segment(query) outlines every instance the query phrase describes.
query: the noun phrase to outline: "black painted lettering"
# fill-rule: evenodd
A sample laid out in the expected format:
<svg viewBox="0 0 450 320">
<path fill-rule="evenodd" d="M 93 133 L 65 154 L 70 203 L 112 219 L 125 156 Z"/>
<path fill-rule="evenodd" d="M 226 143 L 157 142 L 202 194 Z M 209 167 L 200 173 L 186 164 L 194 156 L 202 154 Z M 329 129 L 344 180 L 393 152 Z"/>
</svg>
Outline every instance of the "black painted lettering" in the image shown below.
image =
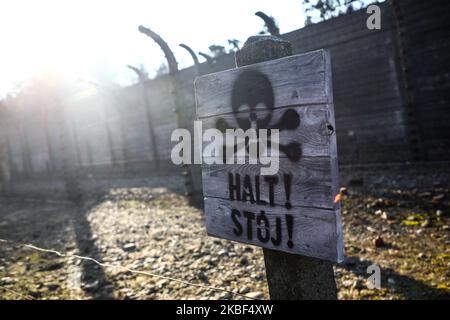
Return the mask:
<svg viewBox="0 0 450 320">
<path fill-rule="evenodd" d="M 245 175 L 244 179 L 242 197 L 242 201 L 249 201 L 253 204 L 255 201 L 253 194 L 253 191 L 251 179 L 249 175 Z"/>
<path fill-rule="evenodd" d="M 270 235 L 269 222 L 266 216 L 264 211 L 260 211 L 262 212 L 257 216 L 256 220 L 257 226 L 258 224 L 257 231 L 257 239 L 263 243 L 267 243 L 270 239 Z"/>
<path fill-rule="evenodd" d="M 282 230 L 281 219 L 282 218 L 278 217 L 276 219 L 276 230 L 275 235 L 276 233 L 276 238 L 272 237 L 271 240 L 273 244 L 273 245 L 277 246 L 281 244 L 282 240 Z"/>
<path fill-rule="evenodd" d="M 254 239 L 253 238 L 253 229 L 252 225 L 254 218 L 255 220 L 255 215 L 253 212 L 245 211 L 244 210 L 243 215 L 246 219 L 247 217 L 247 238 L 250 240 Z"/>
<path fill-rule="evenodd" d="M 236 209 L 232 209 L 231 216 L 232 219 L 235 225 L 235 228 L 233 228 L 233 232 L 238 236 L 242 235 L 243 231 L 243 229 L 239 219 L 241 217 L 241 213 Z"/>
<path fill-rule="evenodd" d="M 294 220 L 294 219 L 293 215 L 287 214 L 285 215 L 286 221 L 286 226 L 288 234 L 288 239 L 289 239 L 287 243 L 288 247 L 291 248 L 294 246 L 292 239 Z"/>
<path fill-rule="evenodd" d="M 240 175 L 238 174 L 228 173 L 228 177 L 229 197 L 231 201 L 235 200 L 239 201 L 241 200 L 240 187 Z"/>
<path fill-rule="evenodd" d="M 291 209 L 292 207 L 290 200 L 291 188 L 292 179 L 292 175 L 290 174 L 284 174 L 284 183 L 285 189 L 286 201 L 285 205 L 286 209 Z"/>
</svg>

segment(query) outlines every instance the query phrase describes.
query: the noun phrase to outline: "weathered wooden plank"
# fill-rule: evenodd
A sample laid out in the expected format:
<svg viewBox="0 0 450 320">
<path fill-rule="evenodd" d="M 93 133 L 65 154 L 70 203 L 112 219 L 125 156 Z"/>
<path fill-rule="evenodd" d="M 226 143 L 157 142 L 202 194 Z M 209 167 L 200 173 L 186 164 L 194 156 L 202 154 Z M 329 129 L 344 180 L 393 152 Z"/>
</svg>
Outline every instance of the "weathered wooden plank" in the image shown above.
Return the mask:
<svg viewBox="0 0 450 320">
<path fill-rule="evenodd" d="M 301 143 L 302 157 L 320 157 L 329 155 L 329 147 L 330 139 L 326 128 L 328 119 L 329 109 L 328 105 L 320 105 L 316 106 L 308 106 L 277 109 L 273 110 L 270 123 L 269 125 L 280 130 L 279 143 L 285 145 L 292 143 Z M 202 126 L 204 130 L 215 128 L 218 120 L 225 121 L 230 129 L 239 128 L 236 118 L 243 119 L 249 119 L 249 112 L 244 112 L 237 115 L 229 114 L 202 119 Z M 283 126 L 287 126 L 286 122 L 292 121 L 292 115 L 296 116 L 293 111 L 298 115 L 299 125 L 291 130 L 283 129 Z M 284 158 L 286 155 L 280 150 L 280 157 Z M 210 143 L 208 142 L 203 142 L 203 148 Z M 263 116 L 269 114 L 262 110 Z M 224 142 L 226 136 L 224 133 Z"/>
<path fill-rule="evenodd" d="M 287 110 L 295 110 L 299 116 L 300 124 L 297 129 L 280 131 L 280 143 L 285 145 L 296 142 L 301 144 L 302 155 L 300 161 L 296 162 L 286 159 L 286 155 L 280 151 L 279 165 L 280 169 L 276 177 L 282 187 L 284 175 L 292 175 L 292 188 L 290 196 L 292 206 L 308 206 L 324 208 L 334 208 L 334 195 L 331 188 L 332 182 L 330 178 L 331 163 L 330 152 L 330 135 L 325 132 L 330 110 L 327 105 L 277 109 L 273 112 L 272 123 L 278 123 Z M 240 176 L 242 184 L 246 174 L 254 181 L 256 176 L 260 181 L 259 195 L 262 201 L 269 202 L 269 183 L 264 183 L 264 177 L 260 177 L 260 170 L 263 165 L 250 165 L 247 158 L 246 164 L 224 165 L 217 164 L 210 166 L 203 164 L 204 196 L 229 199 L 229 173 Z M 226 115 L 203 119 L 203 129 L 213 128 L 218 119 L 224 120 L 232 127 L 237 127 L 235 115 Z M 283 206 L 286 201 L 286 194 L 284 188 L 276 187 L 274 191 L 275 202 Z M 238 116 L 248 117 L 248 113 L 243 113 Z"/>
<path fill-rule="evenodd" d="M 240 68 L 225 71 L 207 75 L 197 78 L 195 82 L 196 94 L 197 117 L 202 118 L 210 116 L 223 114 L 232 113 L 233 109 L 231 101 L 233 93 L 233 84 L 240 74 L 245 71 L 254 70 L 265 74 L 268 78 L 272 86 L 275 99 L 274 108 L 286 106 L 310 104 L 325 104 L 331 102 L 332 97 L 327 92 L 324 74 L 324 50 L 319 50 L 312 52 L 283 58 Z"/>
<path fill-rule="evenodd" d="M 258 246 L 285 252 L 305 255 L 338 262 L 343 261 L 343 251 L 340 231 L 335 212 L 331 210 L 308 208 L 293 208 L 289 210 L 279 206 L 261 209 L 264 213 L 263 215 L 259 209 L 256 213 L 254 206 L 239 202 L 231 202 L 226 200 L 213 198 L 205 198 L 206 223 L 208 234 L 227 239 L 236 240 Z M 266 228 L 265 218 L 267 218 L 268 227 Z M 292 220 L 291 225 L 286 221 Z"/>
<path fill-rule="evenodd" d="M 249 243 L 276 250 L 307 255 L 335 261 L 342 259 L 342 237 L 340 227 L 339 204 L 335 204 L 335 196 L 338 192 L 336 140 L 331 80 L 331 69 L 329 53 L 325 49 L 306 54 L 270 61 L 197 78 L 196 85 L 197 118 L 201 120 L 203 130 L 215 128 L 224 133 L 227 129 L 280 129 L 279 143 L 280 157 L 271 161 L 278 161 L 278 171 L 272 176 L 261 176 L 262 164 L 250 164 L 246 155 L 244 163 L 234 164 L 211 164 L 211 158 L 205 158 L 202 167 L 203 193 L 205 197 L 205 213 L 208 233 L 227 239 Z M 268 232 L 277 235 L 271 240 L 251 234 L 250 223 L 260 223 L 264 220 L 268 225 Z M 223 133 L 223 142 L 235 136 Z M 245 219 L 246 227 L 238 221 L 238 217 Z M 203 141 L 204 151 L 211 142 Z M 285 243 L 276 239 L 284 234 Z M 204 152 L 203 157 L 212 157 Z M 236 155 L 231 155 L 233 161 Z"/>
<path fill-rule="evenodd" d="M 290 187 L 289 202 L 292 207 L 305 206 L 331 209 L 335 208 L 334 200 L 335 194 L 332 188 L 332 182 L 330 174 L 331 166 L 331 161 L 330 157 L 306 157 L 297 162 L 293 162 L 285 158 L 281 158 L 279 164 L 280 168 L 277 174 L 269 178 L 272 179 L 276 177 L 276 183 L 273 182 L 273 192 L 270 191 L 271 181 L 266 181 L 264 176 L 260 176 L 260 171 L 261 165 L 242 164 L 224 165 L 202 165 L 203 185 L 204 196 L 226 199 L 230 199 L 230 190 L 229 185 L 230 177 L 233 186 L 239 185 L 241 199 L 243 192 L 250 191 L 256 203 L 258 198 L 262 203 L 267 203 L 259 206 L 262 208 L 269 206 L 270 198 L 273 197 L 273 201 L 276 205 L 285 206 L 287 200 L 285 185 L 285 175 L 290 175 Z M 245 188 L 245 179 L 250 180 L 250 188 Z M 237 190 L 232 188 L 232 197 L 236 199 Z"/>
</svg>

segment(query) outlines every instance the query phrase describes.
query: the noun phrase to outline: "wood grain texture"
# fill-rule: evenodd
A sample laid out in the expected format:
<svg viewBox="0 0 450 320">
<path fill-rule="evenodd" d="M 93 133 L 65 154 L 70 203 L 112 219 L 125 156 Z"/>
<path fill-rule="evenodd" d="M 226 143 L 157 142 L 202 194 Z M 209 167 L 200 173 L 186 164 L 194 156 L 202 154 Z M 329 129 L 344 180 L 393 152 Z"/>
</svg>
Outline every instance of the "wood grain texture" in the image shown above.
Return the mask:
<svg viewBox="0 0 450 320">
<path fill-rule="evenodd" d="M 300 142 L 302 151 L 302 158 L 297 163 L 286 158 L 284 154 L 280 152 L 278 180 L 280 185 L 275 190 L 275 199 L 278 204 L 282 205 L 286 202 L 285 192 L 282 187 L 284 174 L 291 174 L 293 178 L 290 201 L 293 206 L 305 206 L 331 209 L 335 207 L 334 197 L 337 193 L 338 185 L 331 177 L 333 166 L 337 167 L 336 160 L 336 148 L 331 145 L 331 141 L 336 144 L 334 133 L 330 135 L 325 132 L 326 124 L 335 125 L 331 118 L 332 112 L 330 105 L 319 105 L 316 106 L 292 107 L 300 116 L 300 126 L 295 130 L 288 130 L 280 132 L 280 144 L 287 144 L 293 142 Z M 246 164 L 222 165 L 218 164 L 202 166 L 204 195 L 206 196 L 229 199 L 228 187 L 228 173 L 239 174 L 243 177 L 246 173 L 252 177 L 259 176 L 262 165 L 250 165 L 246 160 Z M 203 119 L 203 130 L 213 127 L 218 118 L 224 119 L 232 126 L 236 125 L 233 114 Z M 263 183 L 263 177 L 261 177 L 260 190 L 261 200 L 268 201 L 268 184 Z M 276 123 L 287 109 L 275 109 L 272 122 Z M 336 172 L 334 176 L 337 179 Z"/>
<path fill-rule="evenodd" d="M 276 231 L 276 224 L 275 220 L 278 216 L 281 220 L 282 232 L 282 240 L 279 245 L 275 245 L 270 241 L 263 243 L 257 239 L 257 227 L 256 220 L 252 220 L 252 240 L 247 235 L 247 219 L 242 216 L 238 219 L 242 225 L 243 231 L 242 235 L 236 235 L 234 230 L 236 227 L 232 220 L 231 213 L 232 209 L 238 210 L 241 214 L 245 211 L 249 211 L 259 215 L 260 211 L 256 211 L 254 206 L 245 203 L 235 202 L 231 202 L 226 200 L 213 198 L 205 198 L 206 225 L 208 234 L 226 239 L 233 240 L 285 252 L 305 255 L 332 261 L 341 262 L 343 258 L 342 246 L 337 243 L 340 236 L 336 227 L 336 213 L 332 210 L 328 210 L 309 208 L 293 208 L 289 210 L 279 206 L 264 209 L 264 214 L 267 218 L 269 222 L 269 230 L 271 236 L 275 235 Z M 292 238 L 293 246 L 289 248 L 286 222 L 284 218 L 285 213 L 293 216 L 293 234 Z"/>
<path fill-rule="evenodd" d="M 301 147 L 301 156 L 298 162 L 288 157 L 280 148 L 279 169 L 276 175 L 277 182 L 271 185 L 261 174 L 261 164 L 248 164 L 248 158 L 245 164 L 202 164 L 203 193 L 205 198 L 205 214 L 208 233 L 215 236 L 256 245 L 270 249 L 340 262 L 343 258 L 343 247 L 340 220 L 339 204 L 334 204 L 334 199 L 339 190 L 337 178 L 337 151 L 331 80 L 331 67 L 329 54 L 325 49 L 309 53 L 270 61 L 201 77 L 196 82 L 197 118 L 201 120 L 203 130 L 214 128 L 229 129 L 239 128 L 238 119 L 245 125 L 247 119 L 252 119 L 254 126 L 255 119 L 271 119 L 265 127 L 281 129 L 279 144 L 284 146 L 294 142 Z M 260 71 L 269 78 L 274 94 L 274 104 L 273 109 L 260 108 L 232 110 L 233 83 L 243 71 L 248 69 Z M 248 221 L 243 211 L 259 214 L 263 211 L 269 225 L 269 234 L 276 234 L 281 225 L 282 242 L 264 241 L 254 235 L 248 236 L 248 224 L 254 224 L 251 232 L 256 233 L 256 216 Z M 285 176 L 291 176 L 289 198 L 286 191 Z M 240 215 L 241 233 L 237 233 L 236 214 Z M 288 230 L 292 231 L 293 247 L 288 242 Z M 234 186 L 239 185 L 240 191 L 233 191 L 233 185 L 230 189 L 230 176 Z M 291 215 L 293 219 L 293 230 L 288 223 Z M 293 117 L 298 118 L 300 122 L 291 121 Z M 211 142 L 203 142 L 204 149 Z M 253 194 L 244 198 L 244 193 Z M 260 90 L 259 94 L 264 95 L 264 91 Z M 226 133 L 222 138 L 226 142 Z M 250 183 L 245 184 L 246 178 Z M 253 91 L 251 85 L 248 90 Z"/>
<path fill-rule="evenodd" d="M 300 124 L 295 130 L 280 130 L 279 139 L 280 144 L 288 144 L 294 142 L 299 142 L 302 146 L 302 155 L 306 157 L 323 157 L 329 155 L 330 141 L 330 137 L 326 130 L 326 126 L 328 122 L 328 118 L 329 106 L 325 105 L 318 105 L 316 106 L 305 106 L 301 107 L 297 106 L 289 108 L 275 109 L 272 115 L 271 125 L 277 124 L 287 110 L 295 110 L 299 116 L 300 120 Z M 204 130 L 215 128 L 217 120 L 222 119 L 226 121 L 231 128 L 239 128 L 234 114 L 226 114 L 202 119 L 202 126 Z M 248 112 L 239 113 L 239 117 L 248 117 Z M 287 157 L 281 151 L 279 157 Z M 203 142 L 203 148 L 210 143 L 208 142 Z"/>
<path fill-rule="evenodd" d="M 327 94 L 324 73 L 324 50 L 320 50 L 279 59 L 207 75 L 197 78 L 195 82 L 197 113 L 197 118 L 202 118 L 210 116 L 231 113 L 232 111 L 230 98 L 234 81 L 243 70 L 256 70 L 266 74 L 271 82 L 275 96 L 275 107 L 309 104 L 325 104 L 331 102 L 331 96 Z"/>
<path fill-rule="evenodd" d="M 274 199 L 276 204 L 284 206 L 286 202 L 286 193 L 284 187 L 284 174 L 292 175 L 292 182 L 290 200 L 291 205 L 295 207 L 303 206 L 333 209 L 335 206 L 334 201 L 335 191 L 333 190 L 332 181 L 330 173 L 331 167 L 331 159 L 327 157 L 315 158 L 306 157 L 296 163 L 284 158 L 280 158 L 280 168 L 277 175 L 278 181 L 274 189 Z M 203 192 L 205 197 L 212 197 L 226 199 L 230 198 L 228 183 L 230 172 L 235 177 L 236 173 L 240 175 L 241 191 L 245 174 L 249 175 L 252 182 L 253 193 L 256 193 L 255 181 L 255 177 L 258 176 L 260 181 L 259 184 L 260 200 L 269 202 L 269 185 L 260 174 L 261 165 L 242 164 L 224 165 L 206 165 L 202 165 L 203 183 Z"/>
</svg>

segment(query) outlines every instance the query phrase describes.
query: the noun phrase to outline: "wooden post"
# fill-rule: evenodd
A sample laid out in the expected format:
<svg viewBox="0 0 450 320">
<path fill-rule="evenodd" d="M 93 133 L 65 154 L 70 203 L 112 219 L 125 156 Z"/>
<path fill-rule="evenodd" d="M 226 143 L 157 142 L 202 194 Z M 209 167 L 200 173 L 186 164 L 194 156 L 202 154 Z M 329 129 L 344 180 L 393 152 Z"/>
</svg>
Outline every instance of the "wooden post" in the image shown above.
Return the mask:
<svg viewBox="0 0 450 320">
<path fill-rule="evenodd" d="M 61 98 L 59 100 L 61 104 L 60 108 L 57 111 L 57 115 L 59 124 L 60 136 L 60 144 L 62 148 L 62 167 L 65 186 L 66 196 L 67 199 L 77 204 L 81 202 L 82 198 L 82 193 L 79 182 L 78 171 L 75 165 L 76 160 L 74 145 L 70 135 L 68 115 L 66 108 Z"/>
<path fill-rule="evenodd" d="M 178 128 L 185 128 L 182 114 L 183 106 L 185 102 L 182 92 L 179 76 L 178 64 L 174 55 L 167 43 L 162 37 L 150 29 L 143 26 L 139 26 L 138 30 L 151 38 L 158 44 L 165 55 L 168 64 L 171 89 L 170 88 L 174 101 L 174 111 L 177 116 L 177 124 Z M 185 181 L 185 192 L 191 203 L 193 202 L 193 181 L 190 169 L 187 164 L 184 164 L 182 174 Z M 191 119 L 188 116 L 187 119 Z"/>
<path fill-rule="evenodd" d="M 311 299 L 337 299 L 337 291 L 332 263 L 327 261 L 305 256 L 291 254 L 263 248 L 269 291 L 271 299 L 284 299 L 288 300 Z M 290 43 L 274 36 L 252 36 L 247 40 L 242 49 L 236 52 L 236 66 L 238 67 L 280 58 L 292 55 L 292 48 Z"/>
</svg>

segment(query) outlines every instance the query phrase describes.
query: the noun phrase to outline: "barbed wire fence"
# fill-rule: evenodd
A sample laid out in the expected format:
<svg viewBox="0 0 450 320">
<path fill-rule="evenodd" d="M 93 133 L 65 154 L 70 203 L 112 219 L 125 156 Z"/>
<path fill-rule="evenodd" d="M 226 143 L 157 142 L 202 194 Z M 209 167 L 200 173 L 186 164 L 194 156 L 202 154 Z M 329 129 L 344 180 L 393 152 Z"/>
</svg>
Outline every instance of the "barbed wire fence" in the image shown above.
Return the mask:
<svg viewBox="0 0 450 320">
<path fill-rule="evenodd" d="M 67 258 L 74 258 L 80 260 L 92 262 L 104 268 L 119 269 L 135 274 L 148 276 L 179 283 L 189 286 L 205 289 L 211 291 L 216 291 L 228 293 L 234 296 L 238 296 L 250 300 L 261 300 L 256 298 L 234 291 L 223 288 L 200 284 L 173 277 L 130 268 L 124 266 L 106 263 L 100 261 L 91 257 L 65 253 L 56 250 L 44 248 L 31 244 L 22 243 L 7 239 L 0 238 L 0 245 L 8 245 L 16 247 L 25 248 L 40 252 L 48 253 Z M 34 300 L 34 297 L 24 294 L 0 285 L 0 289 L 10 292 L 23 299 L 30 300 Z"/>
</svg>

